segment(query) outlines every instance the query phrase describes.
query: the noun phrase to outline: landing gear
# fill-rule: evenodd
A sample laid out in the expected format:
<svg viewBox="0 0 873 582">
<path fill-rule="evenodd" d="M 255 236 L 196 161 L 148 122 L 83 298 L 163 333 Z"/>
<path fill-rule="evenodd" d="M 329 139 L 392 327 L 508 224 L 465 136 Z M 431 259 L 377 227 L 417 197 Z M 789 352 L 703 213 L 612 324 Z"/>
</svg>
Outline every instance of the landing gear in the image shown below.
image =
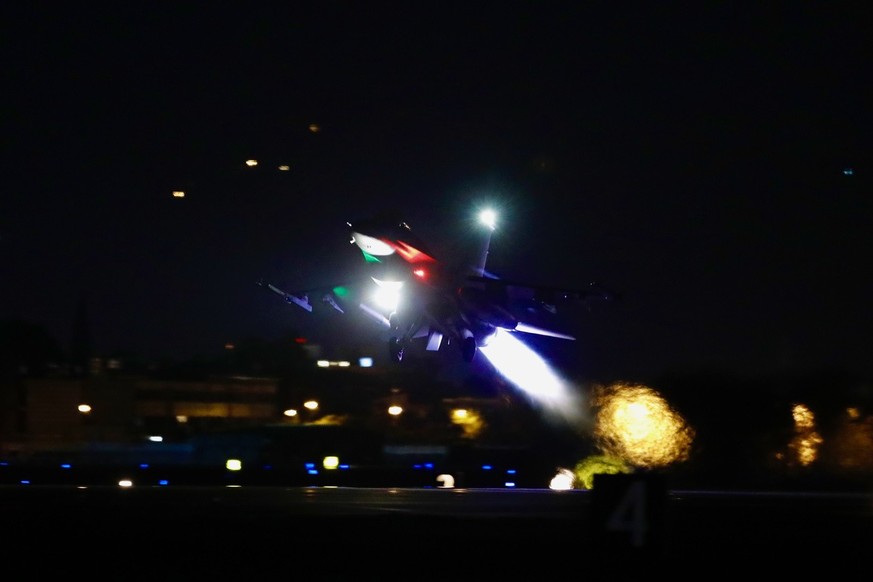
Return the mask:
<svg viewBox="0 0 873 582">
<path fill-rule="evenodd" d="M 391 337 L 388 343 L 388 350 L 391 361 L 397 363 L 401 362 L 404 354 L 403 346 L 400 341 L 398 337 Z"/>
<path fill-rule="evenodd" d="M 399 316 L 396 312 L 392 312 L 389 316 L 389 325 L 390 329 L 396 332 L 400 329 L 400 320 Z M 396 339 L 395 337 L 391 339 Z"/>
<path fill-rule="evenodd" d="M 466 337 L 463 341 L 461 348 L 462 355 L 463 359 L 466 363 L 470 363 L 474 359 L 477 349 L 475 338 L 471 337 Z"/>
</svg>

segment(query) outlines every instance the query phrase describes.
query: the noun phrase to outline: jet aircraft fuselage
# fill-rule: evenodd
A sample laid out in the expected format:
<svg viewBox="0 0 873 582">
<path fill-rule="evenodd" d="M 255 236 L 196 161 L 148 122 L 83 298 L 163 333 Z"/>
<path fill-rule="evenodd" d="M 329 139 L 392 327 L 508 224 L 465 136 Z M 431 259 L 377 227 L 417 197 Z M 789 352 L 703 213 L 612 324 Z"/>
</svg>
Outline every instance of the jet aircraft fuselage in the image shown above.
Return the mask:
<svg viewBox="0 0 873 582">
<path fill-rule="evenodd" d="M 398 303 L 388 316 L 392 334 L 389 343 L 389 355 L 396 361 L 402 361 L 404 350 L 412 339 L 427 337 L 426 350 L 438 351 L 444 343 L 458 345 L 465 362 L 472 362 L 479 347 L 486 346 L 498 329 L 513 332 L 519 328 L 519 320 L 507 307 L 507 286 L 481 276 L 456 272 L 435 257 L 429 248 L 412 231 L 408 224 L 400 220 L 385 217 L 349 224 L 352 242 L 360 249 L 368 263 L 381 265 L 381 278 L 373 277 L 379 286 L 391 285 L 402 289 Z M 536 328 L 526 328 L 525 331 L 569 339 L 574 339 L 570 336 Z"/>
<path fill-rule="evenodd" d="M 400 362 L 413 339 L 426 338 L 426 351 L 437 351 L 444 345 L 456 345 L 465 361 L 472 362 L 480 348 L 486 346 L 498 330 L 531 333 L 572 340 L 573 336 L 532 326 L 522 322 L 512 308 L 514 297 L 520 299 L 528 310 L 535 309 L 554 314 L 557 301 L 586 300 L 591 297 L 609 298 L 609 293 L 592 285 L 591 289 L 579 290 L 544 286 L 484 276 L 484 269 L 465 271 L 439 260 L 425 242 L 420 239 L 407 223 L 396 216 L 384 215 L 347 224 L 352 243 L 361 251 L 367 265 L 370 284 L 384 295 L 394 295 L 391 302 L 374 301 L 375 305 L 361 303 L 360 307 L 387 325 L 389 330 L 388 353 L 393 361 Z M 290 302 L 312 312 L 308 291 L 288 293 L 261 280 L 261 284 Z M 322 291 L 322 302 L 343 313 L 339 298 L 333 290 Z"/>
</svg>

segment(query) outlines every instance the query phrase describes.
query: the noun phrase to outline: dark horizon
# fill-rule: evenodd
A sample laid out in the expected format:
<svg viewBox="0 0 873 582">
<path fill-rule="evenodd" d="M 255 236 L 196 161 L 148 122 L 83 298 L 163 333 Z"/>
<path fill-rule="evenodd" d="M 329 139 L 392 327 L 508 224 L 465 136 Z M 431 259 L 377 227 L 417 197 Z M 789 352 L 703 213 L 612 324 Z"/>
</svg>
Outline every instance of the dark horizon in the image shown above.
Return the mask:
<svg viewBox="0 0 873 582">
<path fill-rule="evenodd" d="M 574 375 L 647 379 L 674 371 L 722 369 L 744 374 L 832 369 L 873 377 L 873 316 L 868 304 L 873 292 L 873 205 L 869 199 L 871 63 L 865 51 L 871 16 L 853 4 L 664 7 L 647 5 L 614 7 L 556 3 L 423 5 L 400 12 L 392 5 L 309 7 L 210 7 L 208 20 L 195 7 L 115 7 L 111 12 L 78 6 L 5 6 L 6 142 L 0 222 L 0 317 L 43 324 L 65 349 L 70 346 L 79 301 L 86 301 L 93 349 L 181 357 L 220 352 L 226 342 L 299 333 L 324 343 L 381 345 L 372 327 L 307 318 L 254 284 L 263 277 L 291 290 L 343 279 L 356 258 L 348 252 L 344 222 L 386 208 L 401 212 L 419 235 L 448 257 L 460 257 L 479 244 L 469 219 L 476 205 L 495 205 L 502 216 L 492 239 L 489 267 L 501 275 L 570 287 L 598 281 L 622 292 L 623 302 L 609 309 L 573 312 L 565 322 L 578 338 L 574 344 L 544 347 Z"/>
</svg>

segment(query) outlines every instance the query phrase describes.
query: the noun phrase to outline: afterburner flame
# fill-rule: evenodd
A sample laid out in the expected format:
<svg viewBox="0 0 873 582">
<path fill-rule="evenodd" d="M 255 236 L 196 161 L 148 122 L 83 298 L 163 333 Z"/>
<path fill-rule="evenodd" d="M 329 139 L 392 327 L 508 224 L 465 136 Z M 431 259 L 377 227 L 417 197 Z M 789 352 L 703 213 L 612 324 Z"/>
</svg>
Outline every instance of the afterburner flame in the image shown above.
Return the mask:
<svg viewBox="0 0 873 582">
<path fill-rule="evenodd" d="M 592 403 L 596 412 L 593 435 L 598 448 L 608 457 L 621 459 L 638 468 L 657 468 L 687 460 L 695 434 L 694 429 L 654 390 L 643 385 L 618 382 L 608 386 L 595 388 L 592 395 Z"/>
<path fill-rule="evenodd" d="M 487 346 L 480 346 L 479 350 L 502 376 L 535 400 L 549 419 L 580 428 L 589 426 L 589 420 L 581 394 L 570 382 L 566 381 L 550 363 L 512 333 L 498 327 Z"/>
</svg>

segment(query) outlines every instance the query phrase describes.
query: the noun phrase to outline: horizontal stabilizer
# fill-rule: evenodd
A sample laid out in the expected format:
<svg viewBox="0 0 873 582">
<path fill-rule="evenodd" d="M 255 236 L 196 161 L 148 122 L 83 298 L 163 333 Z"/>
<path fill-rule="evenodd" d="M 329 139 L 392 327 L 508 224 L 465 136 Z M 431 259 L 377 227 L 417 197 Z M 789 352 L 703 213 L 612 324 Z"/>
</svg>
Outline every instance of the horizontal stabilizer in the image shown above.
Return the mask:
<svg viewBox="0 0 873 582">
<path fill-rule="evenodd" d="M 577 302 L 585 304 L 592 300 L 614 301 L 619 298 L 617 293 L 606 288 L 595 282 L 590 283 L 588 287 L 583 289 L 549 286 L 515 280 L 503 279 L 497 279 L 481 276 L 468 276 L 468 281 L 482 283 L 489 292 L 504 295 L 507 299 L 526 300 L 553 314 L 557 313 L 557 306 L 564 303 Z"/>
<path fill-rule="evenodd" d="M 557 338 L 562 339 L 573 340 L 577 339 L 574 336 L 526 324 L 519 322 L 516 327 L 515 331 Z"/>
</svg>

